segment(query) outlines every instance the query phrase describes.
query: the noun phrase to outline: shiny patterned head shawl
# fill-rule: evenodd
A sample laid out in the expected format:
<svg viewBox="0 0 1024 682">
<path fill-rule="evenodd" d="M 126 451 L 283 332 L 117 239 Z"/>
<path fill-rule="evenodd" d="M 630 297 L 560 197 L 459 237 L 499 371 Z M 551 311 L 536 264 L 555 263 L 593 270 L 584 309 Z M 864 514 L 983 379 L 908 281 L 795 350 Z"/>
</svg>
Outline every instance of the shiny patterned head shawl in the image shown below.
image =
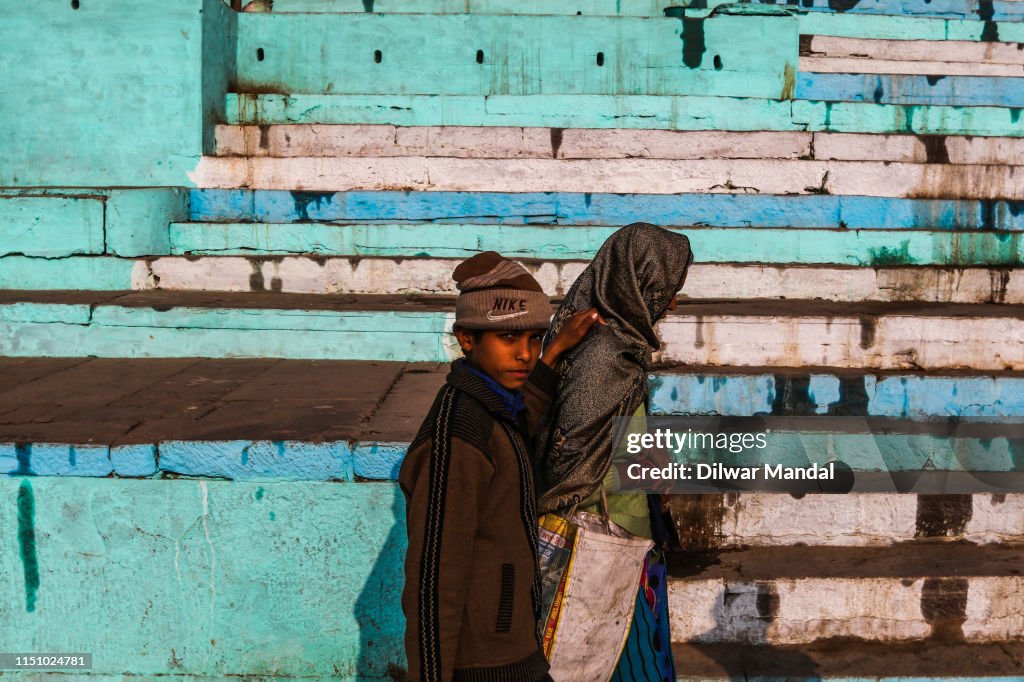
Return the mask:
<svg viewBox="0 0 1024 682">
<path fill-rule="evenodd" d="M 661 347 L 654 326 L 684 282 L 693 257 L 687 237 L 648 223 L 635 223 L 619 229 L 602 246 L 595 257 L 573 285 L 555 315 L 543 342 L 546 348 L 573 314 L 595 306 L 609 325 L 596 325 L 576 347 L 563 355 L 559 365 L 559 391 L 536 440 L 538 458 L 539 512 L 545 513 L 568 507 L 590 495 L 600 484 L 612 459 L 612 417 L 631 415 L 647 398 L 646 374 L 653 351 Z"/>
</svg>

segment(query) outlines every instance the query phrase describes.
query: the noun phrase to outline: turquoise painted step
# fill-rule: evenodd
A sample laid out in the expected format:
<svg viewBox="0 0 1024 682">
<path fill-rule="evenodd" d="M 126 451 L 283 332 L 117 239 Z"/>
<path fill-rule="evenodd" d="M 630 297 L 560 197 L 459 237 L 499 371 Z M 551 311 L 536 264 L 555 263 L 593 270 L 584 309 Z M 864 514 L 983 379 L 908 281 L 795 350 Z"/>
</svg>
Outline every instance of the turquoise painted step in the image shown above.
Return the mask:
<svg viewBox="0 0 1024 682">
<path fill-rule="evenodd" d="M 242 92 L 303 94 L 388 95 L 531 95 L 548 94 L 695 95 L 778 98 L 791 94 L 798 56 L 797 19 L 790 16 L 713 16 L 703 20 L 491 15 L 319 14 L 242 14 L 239 19 L 237 91 Z M 410 40 L 410 36 L 424 36 L 428 39 Z"/>
<path fill-rule="evenodd" d="M 944 135 L 1023 136 L 1024 128 L 1020 108 L 891 105 L 801 100 L 781 101 L 748 98 L 621 95 L 444 96 L 414 95 L 256 95 L 227 94 L 227 124 L 276 124 L 299 123 L 354 124 L 501 126 L 703 130 L 800 130 L 871 133 L 907 133 Z"/>
<path fill-rule="evenodd" d="M 857 74 L 800 73 L 797 77 L 796 98 L 812 100 L 854 102 L 868 102 L 903 105 L 993 106 L 1000 107 L 1024 107 L 1024 78 L 961 76 L 916 76 Z"/>
<path fill-rule="evenodd" d="M 454 258 L 467 257 L 484 250 L 496 250 L 509 257 L 526 258 L 590 259 L 616 228 L 604 227 L 426 224 L 333 225 L 300 223 L 280 224 L 244 223 L 178 223 L 171 225 L 171 251 L 175 254 L 208 255 L 278 255 L 303 254 L 405 257 L 424 256 Z M 780 229 L 754 228 L 673 228 L 689 237 L 695 254 L 701 262 L 814 264 L 823 263 L 863 266 L 894 265 L 1014 265 L 1024 263 L 1024 241 L 1017 232 L 978 232 Z"/>
<path fill-rule="evenodd" d="M 484 224 L 539 224 L 620 226 L 640 220 L 662 225 L 685 225 L 873 229 L 900 229 L 907 228 L 1024 230 L 1024 202 L 961 200 L 927 200 L 846 196 L 767 196 L 740 194 L 641 195 L 586 193 L 497 193 L 362 191 L 352 192 L 303 192 L 235 190 L 191 190 L 189 197 L 192 222 L 249 222 L 282 223 L 298 221 L 374 222 L 423 221 Z"/>
</svg>

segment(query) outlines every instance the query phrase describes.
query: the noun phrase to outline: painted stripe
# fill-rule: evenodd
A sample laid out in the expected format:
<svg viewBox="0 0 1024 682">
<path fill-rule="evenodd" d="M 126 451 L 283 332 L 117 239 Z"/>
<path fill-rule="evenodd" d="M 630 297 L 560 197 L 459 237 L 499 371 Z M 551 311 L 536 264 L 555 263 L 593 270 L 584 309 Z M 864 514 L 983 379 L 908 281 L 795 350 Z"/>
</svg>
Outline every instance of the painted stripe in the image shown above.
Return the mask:
<svg viewBox="0 0 1024 682">
<path fill-rule="evenodd" d="M 669 159 L 801 159 L 891 161 L 923 163 L 945 154 L 949 163 L 1024 165 L 1024 138 L 947 136 L 937 146 L 915 135 L 890 135 L 790 132 L 676 131 L 664 130 L 512 128 L 504 127 L 399 127 L 387 125 L 299 125 L 217 126 L 217 155 L 257 157 L 439 156 L 462 158 L 611 159 L 634 158 Z M 798 88 L 809 82 L 818 88 L 836 80 L 834 76 L 818 77 L 802 74 L 797 79 Z"/>
<path fill-rule="evenodd" d="M 61 357 L 91 355 L 99 357 L 263 357 L 375 360 L 448 361 L 458 354 L 449 330 L 453 319 L 447 305 L 436 312 L 399 312 L 383 310 L 330 310 L 199 308 L 177 307 L 164 310 L 96 304 L 86 325 L 63 322 L 61 306 L 24 303 L 0 306 L 0 354 L 12 356 Z M 837 315 L 794 311 L 788 315 L 756 314 L 697 314 L 692 307 L 688 315 L 672 315 L 659 326 L 663 347 L 655 361 L 709 366 L 838 367 L 886 370 L 917 369 L 1024 370 L 1024 322 L 1013 309 L 976 311 L 989 317 L 945 317 L 938 311 L 917 310 L 915 314 L 875 312 L 859 316 L 848 309 Z"/>
<path fill-rule="evenodd" d="M 814 35 L 805 37 L 806 47 L 801 50 L 801 56 L 859 59 L 934 62 L 959 62 L 977 65 L 990 64 L 1010 64 L 1024 66 L 1024 53 L 1013 43 L 959 41 L 955 40 L 928 41 L 922 40 L 881 40 Z"/>
<path fill-rule="evenodd" d="M 241 188 L 327 192 L 339 191 L 396 190 L 472 192 L 572 192 L 586 186 L 594 191 L 656 194 L 749 192 L 763 194 L 818 194 L 929 198 L 1024 199 L 1024 192 L 1016 166 L 955 166 L 947 164 L 909 164 L 859 161 L 745 160 L 671 160 L 631 159 L 565 160 L 541 159 L 456 159 L 432 157 L 374 158 L 256 158 L 204 157 L 191 177 L 200 188 Z"/>
<path fill-rule="evenodd" d="M 176 254 L 207 255 L 296 255 L 465 258 L 484 250 L 495 250 L 510 257 L 534 259 L 590 259 L 616 228 L 512 225 L 409 224 L 333 225 L 314 223 L 274 224 L 215 224 L 189 223 L 171 225 L 172 252 Z M 742 228 L 670 228 L 688 235 L 697 258 L 703 263 L 830 264 L 864 266 L 927 265 L 1015 265 L 1024 262 L 1024 243 L 1019 233 L 856 230 L 833 230 Z"/>
<path fill-rule="evenodd" d="M 928 62 L 888 60 L 884 59 L 868 60 L 852 58 L 800 57 L 798 69 L 802 72 L 862 74 L 890 74 L 1001 77 L 1024 77 L 1024 65 L 1014 64 L 996 64 L 937 61 Z"/>
<path fill-rule="evenodd" d="M 777 414 L 826 415 L 834 411 L 857 409 L 849 404 L 855 395 L 864 403 L 860 409 L 865 415 L 911 419 L 928 419 L 935 416 L 982 417 L 1024 417 L 1024 378 L 983 376 L 877 375 L 869 374 L 841 375 L 814 372 L 799 375 L 785 374 L 742 373 L 716 374 L 675 369 L 656 372 L 650 382 L 651 414 L 751 416 L 757 414 Z"/>
<path fill-rule="evenodd" d="M 683 580 L 669 579 L 669 607 L 674 642 L 719 642 L 781 645 L 806 643 L 819 639 L 846 638 L 888 642 L 922 640 L 929 637 L 934 629 L 922 613 L 929 589 L 938 579 L 908 578 L 820 578 L 752 580 L 738 579 Z M 958 582 L 966 593 L 966 618 L 962 627 L 970 642 L 1001 641 L 1015 638 L 1024 626 L 1018 595 L 1024 587 L 1024 579 L 1017 577 L 969 577 Z M 771 627 L 765 627 L 762 602 L 765 594 L 772 595 Z"/>
<path fill-rule="evenodd" d="M 980 268 L 951 269 L 939 268 L 898 268 L 802 267 L 697 263 L 690 268 L 686 288 L 710 299 L 821 299 L 839 301 L 915 301 L 1024 304 L 1024 270 Z M 451 273 L 462 260 L 437 258 L 375 258 L 325 257 L 315 258 L 287 256 L 274 258 L 216 257 L 185 258 L 167 257 L 135 262 L 137 266 L 147 268 L 151 276 L 139 278 L 139 289 L 158 288 L 168 290 L 244 291 L 266 290 L 315 294 L 400 294 L 457 295 Z M 524 263 L 544 289 L 554 296 L 563 296 L 587 264 L 583 261 L 546 261 Z M 97 286 L 48 286 L 45 278 L 35 288 L 104 288 Z"/>
<path fill-rule="evenodd" d="M 797 76 L 796 96 L 803 99 L 832 101 L 871 102 L 886 104 L 917 104 L 928 105 L 1024 107 L 1024 78 L 997 78 L 951 75 L 923 76 L 863 75 L 859 73 L 802 73 Z"/>
<path fill-rule="evenodd" d="M 406 126 L 455 125 L 466 126 L 518 126 L 535 127 L 761 131 L 826 130 L 837 132 L 885 133 L 902 132 L 928 134 L 1006 136 L 1020 137 L 1024 132 L 1019 110 L 983 107 L 908 106 L 709 97 L 570 95 L 499 96 L 490 97 L 393 95 L 389 96 L 285 95 L 227 94 L 226 99 L 227 123 L 266 124 L 310 123 L 337 124 L 386 124 Z"/>
<path fill-rule="evenodd" d="M 482 225 L 491 224 L 537 224 L 621 226 L 639 220 L 667 226 L 675 225 L 873 229 L 900 229 L 907 228 L 1024 230 L 1024 206 L 1019 202 L 997 202 L 962 200 L 931 200 L 828 196 L 761 196 L 746 194 L 708 194 L 646 195 L 583 193 L 499 193 L 385 192 L 318 193 L 238 190 L 192 190 L 190 200 L 192 221 L 283 223 L 299 221 L 367 222 L 420 221 Z"/>
</svg>

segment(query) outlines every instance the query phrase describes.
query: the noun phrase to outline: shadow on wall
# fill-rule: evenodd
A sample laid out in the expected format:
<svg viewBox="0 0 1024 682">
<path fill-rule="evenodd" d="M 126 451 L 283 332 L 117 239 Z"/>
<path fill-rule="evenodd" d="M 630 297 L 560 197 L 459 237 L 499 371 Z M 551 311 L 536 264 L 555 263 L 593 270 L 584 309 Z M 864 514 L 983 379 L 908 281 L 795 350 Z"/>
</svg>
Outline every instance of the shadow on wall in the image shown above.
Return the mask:
<svg viewBox="0 0 1024 682">
<path fill-rule="evenodd" d="M 396 484 L 393 495 L 391 527 L 354 607 L 354 615 L 360 626 L 359 649 L 357 664 L 357 682 L 381 681 L 404 682 L 408 680 L 404 647 L 405 621 L 401 606 L 401 595 L 404 583 L 404 563 L 407 541 L 404 497 Z M 386 485 L 371 483 L 363 483 L 360 485 Z"/>
</svg>

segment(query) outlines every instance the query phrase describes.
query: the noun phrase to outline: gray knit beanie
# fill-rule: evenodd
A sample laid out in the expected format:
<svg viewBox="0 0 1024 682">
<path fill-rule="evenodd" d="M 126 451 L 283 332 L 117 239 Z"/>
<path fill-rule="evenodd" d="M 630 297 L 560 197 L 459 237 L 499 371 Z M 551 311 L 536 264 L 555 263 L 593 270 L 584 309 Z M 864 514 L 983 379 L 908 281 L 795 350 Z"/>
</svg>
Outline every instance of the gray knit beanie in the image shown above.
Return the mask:
<svg viewBox="0 0 1024 682">
<path fill-rule="evenodd" d="M 465 329 L 476 330 L 518 331 L 532 329 L 547 329 L 553 312 L 548 297 L 533 276 L 519 263 L 505 258 L 491 250 L 474 255 L 456 267 L 452 276 L 460 293 L 456 301 L 456 314 L 455 325 Z"/>
</svg>

